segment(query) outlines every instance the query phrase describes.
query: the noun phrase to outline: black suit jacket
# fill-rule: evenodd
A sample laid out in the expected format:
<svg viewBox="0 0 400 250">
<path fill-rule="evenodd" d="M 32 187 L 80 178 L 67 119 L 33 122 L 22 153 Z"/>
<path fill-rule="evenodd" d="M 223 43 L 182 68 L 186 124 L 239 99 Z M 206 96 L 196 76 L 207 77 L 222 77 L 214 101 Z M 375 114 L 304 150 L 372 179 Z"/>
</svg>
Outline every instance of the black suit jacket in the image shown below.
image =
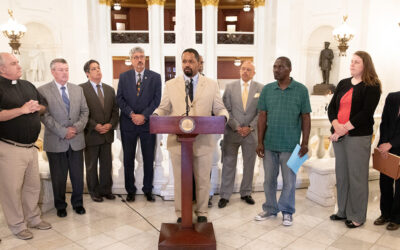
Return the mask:
<svg viewBox="0 0 400 250">
<path fill-rule="evenodd" d="M 161 96 L 161 78 L 160 74 L 150 70 L 145 69 L 143 74 L 141 87 L 139 95 L 137 95 L 136 84 L 136 76 L 134 70 L 130 70 L 120 74 L 117 93 L 117 102 L 121 110 L 120 124 L 120 128 L 122 131 L 149 132 L 149 117 L 160 104 Z M 133 123 L 130 117 L 131 112 L 144 115 L 147 121 L 142 125 L 138 126 Z"/>
<path fill-rule="evenodd" d="M 380 139 L 378 145 L 389 142 L 392 146 L 389 152 L 400 156 L 400 119 L 399 115 L 400 101 L 400 91 L 398 92 L 389 93 L 386 99 L 382 116 L 382 120 L 380 126 Z"/>
<path fill-rule="evenodd" d="M 328 117 L 331 123 L 336 119 L 339 111 L 341 98 L 353 87 L 352 104 L 351 102 L 350 122 L 355 128 L 349 131 L 349 136 L 363 136 L 372 135 L 373 131 L 373 127 L 374 121 L 373 116 L 376 108 L 379 102 L 380 97 L 381 93 L 379 85 L 373 86 L 367 86 L 363 81 L 356 85 L 352 85 L 351 80 L 353 78 L 347 78 L 340 81 L 337 86 L 334 94 L 328 107 Z M 330 131 L 334 133 L 333 126 Z"/>
<path fill-rule="evenodd" d="M 119 116 L 119 112 L 118 107 L 116 103 L 115 91 L 112 87 L 103 83 L 102 84 L 104 95 L 104 110 L 103 108 L 98 97 L 98 96 L 90 82 L 89 81 L 80 85 L 83 89 L 84 94 L 86 99 L 89 110 L 89 119 L 86 127 L 84 131 L 85 133 L 85 141 L 87 146 L 100 145 L 106 143 L 112 143 L 114 140 L 114 130 L 118 124 Z M 109 122 L 112 126 L 112 129 L 105 134 L 100 134 L 94 129 L 97 124 L 105 124 Z"/>
</svg>

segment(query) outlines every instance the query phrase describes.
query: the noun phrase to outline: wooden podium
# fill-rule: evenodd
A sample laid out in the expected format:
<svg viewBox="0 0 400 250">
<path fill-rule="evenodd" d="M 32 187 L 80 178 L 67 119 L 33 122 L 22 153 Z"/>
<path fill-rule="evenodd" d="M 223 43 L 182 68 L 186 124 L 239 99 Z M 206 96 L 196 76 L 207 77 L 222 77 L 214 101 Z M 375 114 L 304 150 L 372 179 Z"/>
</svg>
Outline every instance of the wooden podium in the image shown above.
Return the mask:
<svg viewBox="0 0 400 250">
<path fill-rule="evenodd" d="M 193 143 L 197 134 L 220 134 L 224 133 L 225 123 L 225 117 L 221 116 L 211 116 L 207 117 L 201 116 L 150 116 L 150 133 L 157 134 L 176 134 L 181 144 L 181 171 L 182 215 L 182 223 L 162 223 L 159 241 L 159 249 L 216 249 L 216 242 L 212 223 L 197 223 L 193 224 L 192 219 L 192 200 L 193 188 L 192 184 L 193 168 Z"/>
</svg>

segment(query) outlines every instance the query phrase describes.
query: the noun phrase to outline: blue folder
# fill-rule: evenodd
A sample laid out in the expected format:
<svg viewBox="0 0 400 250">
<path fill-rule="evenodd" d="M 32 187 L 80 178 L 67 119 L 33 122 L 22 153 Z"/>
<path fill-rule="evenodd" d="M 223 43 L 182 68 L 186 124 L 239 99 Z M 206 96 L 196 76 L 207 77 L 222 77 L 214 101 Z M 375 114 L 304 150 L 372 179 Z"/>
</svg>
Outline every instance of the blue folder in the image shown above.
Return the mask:
<svg viewBox="0 0 400 250">
<path fill-rule="evenodd" d="M 287 163 L 287 164 L 292 171 L 296 174 L 301 166 L 308 158 L 308 154 L 305 154 L 304 156 L 300 158 L 298 154 L 300 150 L 301 146 L 297 144 L 292 154 Z"/>
</svg>

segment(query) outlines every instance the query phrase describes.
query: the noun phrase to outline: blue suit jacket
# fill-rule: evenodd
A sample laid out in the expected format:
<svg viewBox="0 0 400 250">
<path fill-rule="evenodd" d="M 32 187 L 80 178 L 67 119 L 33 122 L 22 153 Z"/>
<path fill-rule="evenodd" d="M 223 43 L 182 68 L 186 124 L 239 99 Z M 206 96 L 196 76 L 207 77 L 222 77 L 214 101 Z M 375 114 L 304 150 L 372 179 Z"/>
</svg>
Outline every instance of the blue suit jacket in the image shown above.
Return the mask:
<svg viewBox="0 0 400 250">
<path fill-rule="evenodd" d="M 121 110 L 120 121 L 120 129 L 124 131 L 149 132 L 149 117 L 158 106 L 159 106 L 161 98 L 161 78 L 160 74 L 150 70 L 145 69 L 142 79 L 142 82 L 139 96 L 137 95 L 135 70 L 130 70 L 120 74 L 117 93 L 117 102 Z M 143 114 L 146 118 L 146 122 L 142 125 L 138 126 L 133 123 L 130 117 L 131 112 L 138 114 Z"/>
</svg>

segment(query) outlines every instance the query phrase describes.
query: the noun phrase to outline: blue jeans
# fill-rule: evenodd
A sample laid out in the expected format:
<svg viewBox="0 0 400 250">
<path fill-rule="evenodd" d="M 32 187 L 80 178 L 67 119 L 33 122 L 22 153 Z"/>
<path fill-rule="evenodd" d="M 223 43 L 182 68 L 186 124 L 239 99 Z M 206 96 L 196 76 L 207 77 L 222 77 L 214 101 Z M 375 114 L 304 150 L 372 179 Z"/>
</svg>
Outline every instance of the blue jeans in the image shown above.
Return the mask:
<svg viewBox="0 0 400 250">
<path fill-rule="evenodd" d="M 295 199 L 296 179 L 296 175 L 286 164 L 291 155 L 291 152 L 277 152 L 273 151 L 265 150 L 265 155 L 263 159 L 264 170 L 265 174 L 264 183 L 264 189 L 266 200 L 266 202 L 262 205 L 263 211 L 267 211 L 271 214 L 276 214 L 281 211 L 284 214 L 293 214 L 295 211 Z M 281 194 L 278 203 L 277 200 L 276 194 L 277 188 L 277 180 L 279 173 L 279 166 L 281 166 L 282 175 L 283 181 L 283 185 Z"/>
</svg>

